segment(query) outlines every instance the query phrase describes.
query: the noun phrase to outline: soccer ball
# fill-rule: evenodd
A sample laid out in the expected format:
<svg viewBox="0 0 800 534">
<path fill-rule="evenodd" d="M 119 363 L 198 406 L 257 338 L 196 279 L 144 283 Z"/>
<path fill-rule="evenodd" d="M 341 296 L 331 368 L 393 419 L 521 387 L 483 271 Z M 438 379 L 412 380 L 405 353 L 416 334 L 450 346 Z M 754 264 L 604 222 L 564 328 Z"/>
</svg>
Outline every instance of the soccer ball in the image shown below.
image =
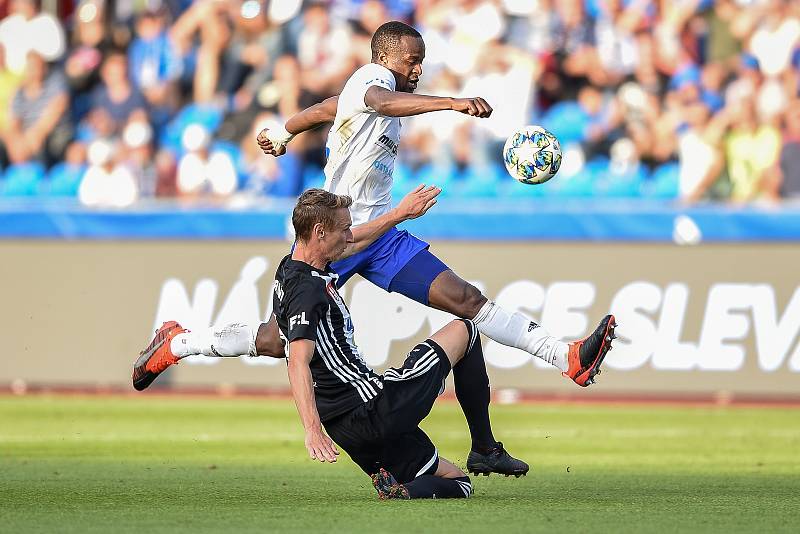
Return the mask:
<svg viewBox="0 0 800 534">
<path fill-rule="evenodd" d="M 532 125 L 523 127 L 515 131 L 507 140 L 503 149 L 503 157 L 505 165 L 510 175 L 517 180 L 526 184 L 538 184 L 546 182 L 556 174 L 560 167 L 562 160 L 562 153 L 559 141 L 552 133 L 539 126 Z"/>
</svg>

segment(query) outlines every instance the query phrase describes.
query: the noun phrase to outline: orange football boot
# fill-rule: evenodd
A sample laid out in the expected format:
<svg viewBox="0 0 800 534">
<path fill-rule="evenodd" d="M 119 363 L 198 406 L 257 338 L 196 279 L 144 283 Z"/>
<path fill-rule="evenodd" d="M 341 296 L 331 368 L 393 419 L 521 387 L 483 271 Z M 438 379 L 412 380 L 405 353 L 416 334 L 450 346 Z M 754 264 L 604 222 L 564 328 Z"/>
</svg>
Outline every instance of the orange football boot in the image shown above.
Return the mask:
<svg viewBox="0 0 800 534">
<path fill-rule="evenodd" d="M 180 324 L 174 321 L 167 321 L 157 330 L 153 339 L 147 347 L 142 351 L 134 366 L 132 378 L 134 388 L 139 391 L 146 389 L 156 378 L 159 374 L 166 370 L 171 365 L 179 363 L 179 358 L 172 353 L 170 345 L 173 338 L 177 335 L 186 331 Z"/>
<path fill-rule="evenodd" d="M 614 331 L 617 325 L 613 315 L 607 315 L 600 322 L 594 332 L 582 340 L 571 342 L 568 349 L 568 361 L 569 369 L 562 374 L 583 388 L 595 383 L 594 377 L 601 372 L 600 366 L 611 347 L 612 340 L 616 338 Z"/>
</svg>

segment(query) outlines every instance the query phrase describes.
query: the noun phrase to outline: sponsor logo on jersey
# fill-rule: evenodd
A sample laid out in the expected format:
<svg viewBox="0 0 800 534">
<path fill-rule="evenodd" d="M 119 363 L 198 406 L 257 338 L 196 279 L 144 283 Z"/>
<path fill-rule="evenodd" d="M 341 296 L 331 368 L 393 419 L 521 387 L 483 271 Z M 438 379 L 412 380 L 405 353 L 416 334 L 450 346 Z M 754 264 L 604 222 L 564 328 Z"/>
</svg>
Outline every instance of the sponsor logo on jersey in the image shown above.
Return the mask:
<svg viewBox="0 0 800 534">
<path fill-rule="evenodd" d="M 310 324 L 306 317 L 306 313 L 302 312 L 293 316 L 289 320 L 289 328 L 290 330 L 297 326 L 308 325 Z"/>
<path fill-rule="evenodd" d="M 378 160 L 377 160 L 373 162 L 372 167 L 376 170 L 386 175 L 391 175 L 391 170 L 389 166 L 385 163 L 382 162 Z"/>
<path fill-rule="evenodd" d="M 397 142 L 389 138 L 386 134 L 382 134 L 378 140 L 378 144 L 384 148 L 388 151 L 393 155 L 396 156 L 398 152 Z"/>
<path fill-rule="evenodd" d="M 387 88 L 391 89 L 390 83 L 386 80 L 382 78 L 373 78 L 365 83 L 365 85 L 373 85 L 377 83 L 377 84 Z"/>
</svg>

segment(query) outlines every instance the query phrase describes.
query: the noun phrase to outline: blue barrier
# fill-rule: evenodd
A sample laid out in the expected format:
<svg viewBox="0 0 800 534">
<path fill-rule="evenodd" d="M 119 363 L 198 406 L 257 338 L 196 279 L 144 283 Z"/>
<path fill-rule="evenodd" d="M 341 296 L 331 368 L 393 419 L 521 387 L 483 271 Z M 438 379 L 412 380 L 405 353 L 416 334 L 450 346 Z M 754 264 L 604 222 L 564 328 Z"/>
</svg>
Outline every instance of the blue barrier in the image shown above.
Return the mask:
<svg viewBox="0 0 800 534">
<path fill-rule="evenodd" d="M 771 208 L 750 206 L 700 205 L 689 208 L 654 202 L 526 199 L 524 203 L 511 201 L 460 201 L 444 199 L 424 217 L 404 223 L 403 227 L 425 239 L 480 240 L 613 241 L 646 242 L 670 242 L 674 240 L 714 242 L 800 242 L 800 205 Z M 157 203 L 122 211 L 84 209 L 78 205 L 37 201 L 0 203 L 0 239 L 95 239 L 118 240 L 153 239 L 284 239 L 293 202 L 289 200 L 265 200 L 254 206 L 238 209 Z"/>
</svg>

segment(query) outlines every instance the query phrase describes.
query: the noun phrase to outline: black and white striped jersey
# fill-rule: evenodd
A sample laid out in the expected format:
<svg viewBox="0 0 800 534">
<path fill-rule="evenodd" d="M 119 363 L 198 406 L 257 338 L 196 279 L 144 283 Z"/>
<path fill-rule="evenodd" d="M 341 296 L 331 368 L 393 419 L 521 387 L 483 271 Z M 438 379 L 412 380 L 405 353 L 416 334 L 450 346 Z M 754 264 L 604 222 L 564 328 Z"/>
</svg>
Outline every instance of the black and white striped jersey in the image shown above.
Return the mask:
<svg viewBox="0 0 800 534">
<path fill-rule="evenodd" d="M 296 339 L 308 339 L 315 342 L 315 352 L 310 363 L 317 408 L 322 422 L 332 419 L 378 396 L 383 388 L 383 378 L 366 365 L 354 341 L 352 320 L 348 309 L 336 288 L 337 274 L 328 270 L 319 270 L 303 262 L 293 260 L 290 254 L 282 260 L 277 269 L 273 297 L 273 308 L 283 341 L 286 345 L 286 355 L 290 354 L 288 344 Z"/>
</svg>

